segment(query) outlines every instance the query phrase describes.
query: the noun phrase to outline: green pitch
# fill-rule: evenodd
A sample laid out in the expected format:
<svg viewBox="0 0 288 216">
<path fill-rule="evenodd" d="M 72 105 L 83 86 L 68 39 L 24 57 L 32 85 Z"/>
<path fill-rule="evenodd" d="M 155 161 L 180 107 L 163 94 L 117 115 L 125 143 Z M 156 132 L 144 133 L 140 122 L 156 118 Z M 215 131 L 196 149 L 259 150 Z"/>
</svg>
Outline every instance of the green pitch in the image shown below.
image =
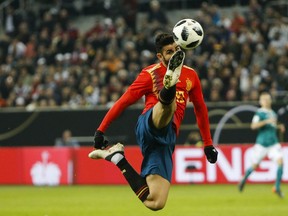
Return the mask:
<svg viewBox="0 0 288 216">
<path fill-rule="evenodd" d="M 18 186 L 0 186 L 0 216 L 120 216 L 155 216 L 178 216 L 182 215 L 197 216 L 241 216 L 245 215 L 250 216 L 287 216 L 288 208 L 288 196 L 282 200 L 271 192 L 271 184 L 251 185 L 247 184 L 244 193 L 239 193 L 236 185 L 172 185 L 170 193 L 166 207 L 162 210 L 155 212 L 146 209 L 142 204 L 135 196 L 131 189 L 127 186 L 70 186 L 48 187 Z M 282 191 L 288 195 L 288 186 L 283 184 Z"/>
</svg>

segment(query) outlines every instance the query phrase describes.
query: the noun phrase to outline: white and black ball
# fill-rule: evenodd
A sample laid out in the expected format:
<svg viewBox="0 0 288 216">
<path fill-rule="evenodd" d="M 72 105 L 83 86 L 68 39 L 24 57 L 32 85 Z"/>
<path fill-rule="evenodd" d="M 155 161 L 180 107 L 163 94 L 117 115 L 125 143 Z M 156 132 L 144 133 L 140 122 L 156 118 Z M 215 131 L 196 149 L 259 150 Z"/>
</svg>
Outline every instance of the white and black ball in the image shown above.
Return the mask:
<svg viewBox="0 0 288 216">
<path fill-rule="evenodd" d="M 204 37 L 204 32 L 202 27 L 200 23 L 193 19 L 183 19 L 179 21 L 178 21 L 173 28 L 173 36 L 174 40 L 178 45 L 184 49 L 194 49 L 200 45 Z"/>
</svg>

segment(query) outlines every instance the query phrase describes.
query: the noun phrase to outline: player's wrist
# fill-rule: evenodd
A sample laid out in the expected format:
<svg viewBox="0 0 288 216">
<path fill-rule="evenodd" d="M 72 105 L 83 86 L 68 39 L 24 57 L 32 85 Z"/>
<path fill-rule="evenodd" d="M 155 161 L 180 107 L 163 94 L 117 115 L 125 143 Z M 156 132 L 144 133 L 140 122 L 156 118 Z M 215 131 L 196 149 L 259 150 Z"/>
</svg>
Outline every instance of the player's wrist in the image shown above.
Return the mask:
<svg viewBox="0 0 288 216">
<path fill-rule="evenodd" d="M 213 143 L 205 143 L 204 141 L 203 145 L 204 149 L 206 147 L 213 146 Z"/>
<path fill-rule="evenodd" d="M 104 132 L 98 129 L 95 131 L 95 134 L 100 135 L 104 135 Z"/>
</svg>

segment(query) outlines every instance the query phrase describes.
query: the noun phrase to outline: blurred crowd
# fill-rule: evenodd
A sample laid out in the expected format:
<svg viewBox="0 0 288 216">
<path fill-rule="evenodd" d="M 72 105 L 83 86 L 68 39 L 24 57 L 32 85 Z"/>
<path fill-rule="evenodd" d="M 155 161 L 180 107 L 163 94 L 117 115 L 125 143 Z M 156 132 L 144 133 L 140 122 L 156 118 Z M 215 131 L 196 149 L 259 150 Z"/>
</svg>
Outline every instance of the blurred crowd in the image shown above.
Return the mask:
<svg viewBox="0 0 288 216">
<path fill-rule="evenodd" d="M 30 110 L 39 107 L 60 107 L 69 108 L 102 106 L 109 107 L 119 98 L 140 72 L 142 68 L 157 61 L 154 46 L 154 37 L 159 31 L 171 32 L 173 25 L 178 21 L 169 16 L 169 11 L 164 9 L 157 0 L 151 0 L 149 9 L 144 15 L 137 19 L 137 5 L 133 5 L 133 1 L 127 1 L 125 12 L 112 15 L 108 13 L 102 17 L 96 17 L 92 27 L 88 31 L 83 33 L 71 25 L 72 20 L 68 10 L 62 7 L 47 10 L 40 14 L 30 10 L 18 10 L 9 5 L 5 10 L 3 24 L 5 33 L 0 36 L 0 107 L 25 107 Z M 223 14 L 217 5 L 203 2 L 200 9 L 190 17 L 201 23 L 205 32 L 205 36 L 201 46 L 191 51 L 187 51 L 185 63 L 197 71 L 201 80 L 205 100 L 209 102 L 228 101 L 257 101 L 260 91 L 269 91 L 276 100 L 284 100 L 288 93 L 288 22 L 277 10 L 259 3 L 255 0 L 251 0 L 245 11 L 232 7 L 233 12 L 230 16 Z"/>
</svg>

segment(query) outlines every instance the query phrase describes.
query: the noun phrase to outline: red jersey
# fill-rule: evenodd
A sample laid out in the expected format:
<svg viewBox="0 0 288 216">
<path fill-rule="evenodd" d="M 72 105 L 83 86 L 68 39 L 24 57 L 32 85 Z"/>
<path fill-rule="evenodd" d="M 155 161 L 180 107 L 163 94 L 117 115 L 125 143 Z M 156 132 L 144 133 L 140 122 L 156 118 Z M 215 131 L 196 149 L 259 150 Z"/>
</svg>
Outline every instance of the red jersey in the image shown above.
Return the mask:
<svg viewBox="0 0 288 216">
<path fill-rule="evenodd" d="M 133 83 L 129 87 L 127 90 L 107 113 L 99 127 L 98 130 L 105 132 L 109 125 L 114 120 L 129 106 L 135 103 L 145 95 L 145 107 L 142 113 L 144 113 L 155 105 L 159 101 L 158 98 L 159 91 L 163 88 L 163 79 L 166 72 L 166 67 L 161 63 L 157 63 L 144 68 Z M 196 72 L 196 71 L 189 67 L 183 65 L 179 81 L 176 85 L 176 100 L 177 106 L 173 120 L 173 125 L 178 136 L 180 126 L 184 116 L 188 100 L 194 104 L 194 109 L 198 126 L 205 146 L 212 145 L 212 141 L 210 132 L 210 128 L 207 108 L 203 96 L 200 81 Z"/>
</svg>

